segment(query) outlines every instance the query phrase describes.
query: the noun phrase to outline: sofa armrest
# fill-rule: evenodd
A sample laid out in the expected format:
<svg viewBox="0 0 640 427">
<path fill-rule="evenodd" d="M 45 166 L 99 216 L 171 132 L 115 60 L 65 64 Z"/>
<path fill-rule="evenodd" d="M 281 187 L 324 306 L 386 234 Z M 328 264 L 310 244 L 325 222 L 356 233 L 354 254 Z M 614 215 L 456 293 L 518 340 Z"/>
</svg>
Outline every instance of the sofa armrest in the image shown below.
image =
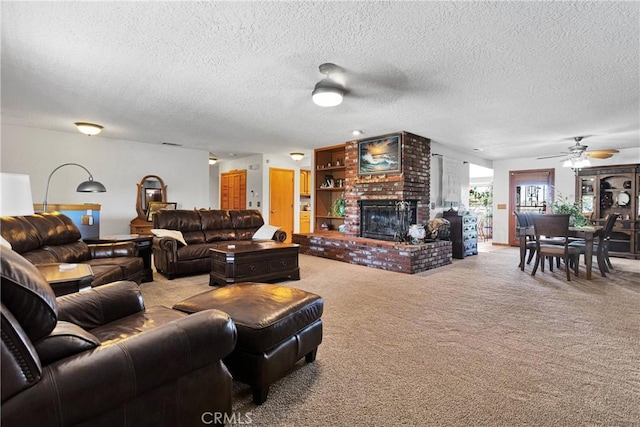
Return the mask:
<svg viewBox="0 0 640 427">
<path fill-rule="evenodd" d="M 96 287 L 86 291 L 69 294 L 57 298 L 58 314 L 58 320 L 70 322 L 89 330 L 121 318 L 144 310 L 144 304 L 139 287 L 135 282 L 127 281 L 120 281 Z"/>
<path fill-rule="evenodd" d="M 169 254 L 167 255 L 175 259 L 177 256 L 178 241 L 171 237 L 154 237 L 153 240 L 152 249 L 159 249 Z"/>
<path fill-rule="evenodd" d="M 286 240 L 287 236 L 287 235 L 286 231 L 280 229 L 275 232 L 273 237 L 271 238 L 274 240 L 278 242 L 283 242 Z"/>
<path fill-rule="evenodd" d="M 132 257 L 137 256 L 137 245 L 133 242 L 113 242 L 115 243 L 93 244 L 88 244 L 92 259 L 122 257 Z"/>
<path fill-rule="evenodd" d="M 168 237 L 154 237 L 152 247 L 153 259 L 156 270 L 170 277 L 176 273 L 176 265 L 178 261 L 178 257 L 177 253 L 178 249 L 178 242 L 176 239 Z"/>
<path fill-rule="evenodd" d="M 215 310 L 206 310 L 174 321 L 110 345 L 104 345 L 61 360 L 45 367 L 42 380 L 24 392 L 24 396 L 3 403 L 2 424 L 13 425 L 49 425 L 52 419 L 61 425 L 75 425 L 119 408 L 147 393 L 160 389 L 167 384 L 175 384 L 180 387 L 180 379 L 192 373 L 212 365 L 222 365 L 221 359 L 234 349 L 236 341 L 236 326 L 226 313 Z M 24 399 L 28 400 L 28 411 L 24 411 L 25 405 Z M 204 377 L 208 382 L 213 379 Z"/>
</svg>

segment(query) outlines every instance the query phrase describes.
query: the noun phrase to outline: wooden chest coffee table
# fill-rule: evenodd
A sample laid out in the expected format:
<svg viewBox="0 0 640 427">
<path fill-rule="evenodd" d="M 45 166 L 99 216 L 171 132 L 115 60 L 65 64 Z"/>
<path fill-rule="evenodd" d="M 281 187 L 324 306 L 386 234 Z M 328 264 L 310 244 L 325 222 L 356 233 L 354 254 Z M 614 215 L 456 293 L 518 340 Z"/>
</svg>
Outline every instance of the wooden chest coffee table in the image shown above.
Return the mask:
<svg viewBox="0 0 640 427">
<path fill-rule="evenodd" d="M 211 261 L 210 286 L 219 286 L 240 282 L 264 281 L 278 279 L 285 279 L 300 280 L 298 261 L 299 249 L 299 244 L 280 243 L 274 242 L 244 242 L 233 245 L 222 245 L 217 248 L 211 249 Z"/>
</svg>

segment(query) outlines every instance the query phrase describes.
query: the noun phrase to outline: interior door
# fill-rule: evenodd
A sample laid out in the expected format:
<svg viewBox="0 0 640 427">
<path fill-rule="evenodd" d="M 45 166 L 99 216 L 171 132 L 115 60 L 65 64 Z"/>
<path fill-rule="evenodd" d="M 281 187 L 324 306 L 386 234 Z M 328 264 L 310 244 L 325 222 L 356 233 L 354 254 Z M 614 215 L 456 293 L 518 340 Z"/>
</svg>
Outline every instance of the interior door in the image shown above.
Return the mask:
<svg viewBox="0 0 640 427">
<path fill-rule="evenodd" d="M 221 173 L 220 186 L 221 184 L 220 195 L 220 208 L 229 210 L 246 209 L 246 170 L 234 170 L 225 173 Z"/>
<path fill-rule="evenodd" d="M 550 208 L 554 198 L 555 169 L 540 169 L 534 170 L 510 171 L 509 224 L 509 241 L 511 246 L 519 246 L 520 242 L 516 234 L 516 218 L 513 212 L 528 212 L 539 213 L 546 212 L 548 206 Z"/>
<path fill-rule="evenodd" d="M 294 170 L 274 168 L 270 168 L 269 178 L 270 198 L 270 209 L 269 224 L 278 226 L 285 230 L 287 234 L 287 242 L 291 242 L 294 224 Z"/>
</svg>

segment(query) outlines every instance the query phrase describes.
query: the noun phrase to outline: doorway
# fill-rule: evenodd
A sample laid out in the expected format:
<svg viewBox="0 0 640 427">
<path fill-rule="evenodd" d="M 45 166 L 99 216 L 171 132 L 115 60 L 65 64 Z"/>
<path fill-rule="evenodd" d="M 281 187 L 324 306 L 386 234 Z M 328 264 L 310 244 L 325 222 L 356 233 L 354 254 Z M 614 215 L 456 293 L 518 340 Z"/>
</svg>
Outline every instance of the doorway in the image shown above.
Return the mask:
<svg viewBox="0 0 640 427">
<path fill-rule="evenodd" d="M 510 171 L 509 196 L 509 242 L 511 246 L 519 246 L 520 242 L 516 232 L 516 218 L 513 212 L 523 212 L 542 213 L 547 211 L 547 207 L 550 207 L 554 198 L 555 169 L 540 169 L 534 170 Z"/>
<path fill-rule="evenodd" d="M 269 223 L 278 226 L 287 232 L 287 242 L 291 242 L 294 226 L 294 170 L 275 168 L 270 168 L 269 177 L 269 183 L 270 195 L 269 204 L 270 208 Z"/>
</svg>

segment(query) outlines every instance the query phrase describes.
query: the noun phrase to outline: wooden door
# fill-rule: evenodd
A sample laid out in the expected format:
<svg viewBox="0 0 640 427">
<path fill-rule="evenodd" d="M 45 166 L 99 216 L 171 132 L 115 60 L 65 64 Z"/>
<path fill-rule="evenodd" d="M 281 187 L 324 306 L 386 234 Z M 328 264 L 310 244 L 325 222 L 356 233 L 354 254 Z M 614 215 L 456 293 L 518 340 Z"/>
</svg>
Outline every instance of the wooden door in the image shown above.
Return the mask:
<svg viewBox="0 0 640 427">
<path fill-rule="evenodd" d="M 554 197 L 553 187 L 555 182 L 555 169 L 539 169 L 537 170 L 532 170 L 510 171 L 509 195 L 509 241 L 511 246 L 519 246 L 520 241 L 516 234 L 516 218 L 514 214 L 515 211 L 524 212 L 532 212 L 536 213 L 545 211 L 551 207 Z M 543 187 L 539 191 L 526 194 L 522 192 L 525 189 L 532 190 L 538 186 Z"/>
<path fill-rule="evenodd" d="M 294 220 L 294 170 L 274 168 L 270 168 L 269 182 L 270 192 L 270 209 L 269 224 L 278 226 L 286 231 L 287 235 L 287 242 L 291 242 L 291 237 L 293 232 Z"/>
<path fill-rule="evenodd" d="M 222 209 L 246 209 L 246 170 L 234 170 L 225 173 L 221 173 L 221 185 L 220 196 L 221 200 L 220 207 Z"/>
</svg>

